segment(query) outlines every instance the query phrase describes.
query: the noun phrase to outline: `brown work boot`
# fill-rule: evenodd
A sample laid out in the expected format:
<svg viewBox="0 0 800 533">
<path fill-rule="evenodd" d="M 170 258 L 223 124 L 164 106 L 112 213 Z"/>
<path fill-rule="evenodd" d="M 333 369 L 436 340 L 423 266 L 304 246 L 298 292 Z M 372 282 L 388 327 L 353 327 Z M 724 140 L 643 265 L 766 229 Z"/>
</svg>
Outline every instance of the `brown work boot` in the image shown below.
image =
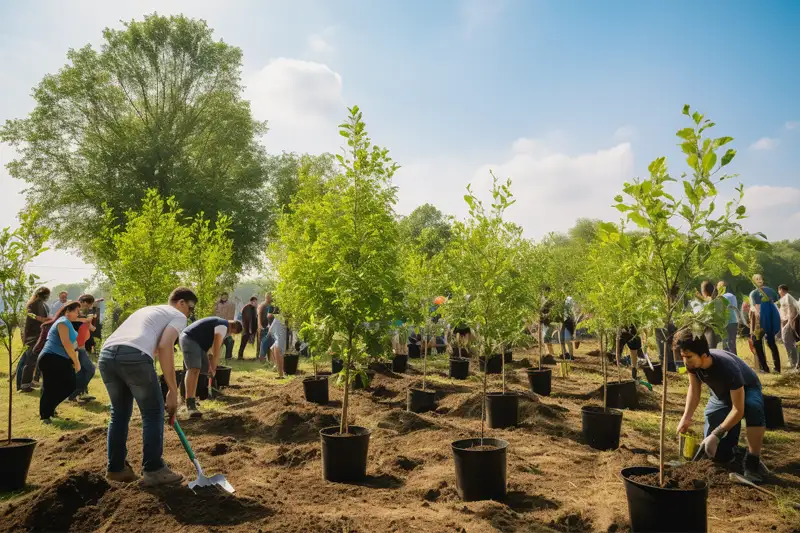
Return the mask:
<svg viewBox="0 0 800 533">
<path fill-rule="evenodd" d="M 129 463 L 126 462 L 123 470 L 119 472 L 112 472 L 108 471 L 106 474 L 106 479 L 110 481 L 118 482 L 123 483 L 127 483 L 135 481 L 139 479 L 139 477 L 133 470 Z"/>
<path fill-rule="evenodd" d="M 146 486 L 151 486 L 175 484 L 180 483 L 183 479 L 182 475 L 171 470 L 166 465 L 160 469 L 152 472 L 145 472 L 143 476 L 143 484 Z"/>
</svg>

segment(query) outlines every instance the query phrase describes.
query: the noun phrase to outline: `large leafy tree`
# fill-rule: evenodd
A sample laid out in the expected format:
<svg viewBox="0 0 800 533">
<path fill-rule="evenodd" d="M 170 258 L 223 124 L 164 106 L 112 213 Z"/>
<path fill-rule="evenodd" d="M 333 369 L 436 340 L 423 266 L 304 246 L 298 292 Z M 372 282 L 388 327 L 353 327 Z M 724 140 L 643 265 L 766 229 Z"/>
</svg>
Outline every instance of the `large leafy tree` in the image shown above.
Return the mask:
<svg viewBox="0 0 800 533">
<path fill-rule="evenodd" d="M 391 181 L 397 167 L 388 154 L 388 150 L 373 145 L 367 133 L 360 109 L 353 106 L 346 122 L 340 126 L 340 133 L 347 143 L 344 153 L 336 156 L 341 168 L 338 175 L 327 180 L 312 174 L 301 174 L 300 187 L 291 205 L 291 212 L 282 218 L 279 224 L 280 240 L 274 255 L 280 279 L 279 290 L 283 305 L 291 310 L 297 321 L 322 320 L 345 340 L 345 392 L 342 405 L 341 432 L 347 433 L 350 382 L 353 364 L 362 354 L 370 323 L 386 323 L 391 318 L 392 304 L 398 297 L 397 226 L 393 210 L 396 200 L 396 190 Z"/>
<path fill-rule="evenodd" d="M 724 313 L 713 313 L 713 303 L 698 323 L 697 317 L 681 308 L 683 296 L 694 287 L 693 281 L 712 273 L 721 262 L 736 276 L 747 267 L 744 250 L 759 244 L 760 238 L 743 232 L 741 223 L 746 211 L 740 200 L 744 197 L 743 185 L 737 186 L 738 197 L 719 205 L 719 186 L 733 177 L 722 171 L 736 156 L 735 149 L 728 149 L 719 157 L 720 149 L 734 139 L 727 137 L 711 138 L 705 133 L 715 125 L 698 112 L 692 113 L 687 104 L 682 112 L 691 119 L 691 126 L 677 131 L 689 170 L 677 180 L 669 175 L 665 156 L 655 159 L 649 166 L 649 177 L 624 184 L 623 193 L 615 198 L 616 206 L 634 224 L 642 230 L 636 254 L 628 255 L 628 259 L 643 281 L 643 294 L 651 295 L 660 322 L 666 330 L 673 319 L 677 326 L 691 326 L 699 335 L 709 325 L 722 329 Z M 666 365 L 662 365 L 664 373 L 662 398 L 660 452 L 660 481 L 663 486 L 664 438 L 667 390 Z M 618 240 L 619 233 L 608 230 L 600 236 L 606 241 Z M 668 189 L 672 182 L 680 182 L 679 194 Z"/>
<path fill-rule="evenodd" d="M 12 437 L 13 374 L 13 340 L 15 332 L 24 324 L 26 317 L 26 302 L 39 280 L 36 275 L 27 273 L 26 269 L 30 262 L 46 250 L 44 246 L 50 231 L 41 227 L 39 214 L 35 211 L 20 213 L 20 224 L 14 231 L 7 227 L 0 230 L 0 341 L 8 356 L 8 380 L 7 441 L 10 446 Z"/>
<path fill-rule="evenodd" d="M 407 216 L 400 219 L 399 227 L 400 235 L 403 246 L 415 246 L 420 249 L 430 258 L 444 250 L 452 237 L 452 223 L 451 219 L 434 206 L 427 203 L 418 207 Z"/>
<path fill-rule="evenodd" d="M 266 124 L 253 120 L 248 102 L 241 98 L 241 50 L 212 38 L 212 31 L 204 21 L 178 16 L 165 17 L 154 15 L 126 23 L 122 30 L 106 29 L 100 51 L 89 45 L 67 52 L 68 63 L 56 74 L 47 75 L 32 92 L 36 105 L 27 118 L 8 121 L 0 132 L 0 139 L 16 148 L 21 156 L 7 166 L 12 176 L 25 181 L 27 202 L 48 212 L 42 222 L 52 229 L 56 245 L 79 252 L 90 262 L 97 262 L 97 255 L 114 248 L 93 246 L 107 204 L 116 224 L 125 225 L 125 212 L 138 208 L 146 190 L 154 187 L 163 197 L 174 196 L 190 217 L 202 212 L 228 215 L 235 248 L 234 261 L 240 265 L 252 260 L 261 248 L 266 224 L 263 199 L 265 153 L 255 139 L 266 131 Z"/>
</svg>

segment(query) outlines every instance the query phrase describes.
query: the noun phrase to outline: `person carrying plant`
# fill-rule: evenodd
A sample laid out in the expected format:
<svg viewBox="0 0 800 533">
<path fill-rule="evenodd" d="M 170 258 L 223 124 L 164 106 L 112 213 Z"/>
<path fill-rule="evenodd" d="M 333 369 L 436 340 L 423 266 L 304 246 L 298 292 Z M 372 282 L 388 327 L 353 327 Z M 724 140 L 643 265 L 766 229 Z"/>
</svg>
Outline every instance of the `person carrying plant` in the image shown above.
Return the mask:
<svg viewBox="0 0 800 533">
<path fill-rule="evenodd" d="M 798 357 L 798 352 L 797 343 L 800 339 L 800 306 L 795 298 L 789 292 L 788 285 L 782 284 L 778 286 L 778 292 L 780 296 L 780 306 L 779 310 L 781 319 L 781 337 L 789 358 L 790 370 L 795 372 L 800 370 L 800 357 Z"/>
<path fill-rule="evenodd" d="M 42 372 L 43 386 L 40 401 L 39 412 L 41 421 L 46 424 L 52 423 L 51 417 L 55 416 L 56 407 L 68 397 L 76 389 L 76 373 L 81 373 L 81 365 L 75 348 L 78 334 L 71 323 L 77 320 L 80 306 L 79 302 L 67 302 L 59 310 L 48 332 L 47 339 L 38 358 L 38 364 Z"/>
<path fill-rule="evenodd" d="M 728 321 L 726 327 L 726 336 L 723 342 L 723 349 L 733 354 L 737 354 L 737 338 L 739 323 L 739 316 L 738 301 L 735 295 L 728 291 L 727 284 L 722 280 L 717 283 L 717 293 L 720 298 L 724 298 L 727 302 L 727 308 L 729 312 Z"/>
<path fill-rule="evenodd" d="M 48 320 L 49 311 L 46 303 L 50 296 L 50 289 L 46 287 L 39 287 L 34 293 L 26 304 L 26 316 L 23 334 L 23 341 L 26 349 L 17 366 L 17 385 L 20 392 L 27 393 L 33 390 L 33 383 L 37 365 L 37 359 L 31 355 L 32 348 L 38 339 L 41 331 L 41 324 Z"/>
<path fill-rule="evenodd" d="M 756 287 L 749 295 L 751 304 L 750 319 L 751 338 L 762 371 L 766 373 L 770 372 L 767 362 L 763 344 L 765 337 L 771 352 L 776 372 L 780 373 L 781 367 L 780 356 L 775 338 L 780 331 L 780 317 L 779 312 L 775 304 L 779 299 L 778 294 L 772 289 L 764 284 L 763 275 L 757 274 L 751 278 Z"/>
<path fill-rule="evenodd" d="M 239 322 L 216 317 L 207 317 L 192 323 L 181 332 L 179 342 L 183 354 L 184 366 L 186 370 L 185 381 L 185 399 L 187 411 L 191 418 L 198 418 L 203 415 L 198 408 L 196 398 L 196 392 L 199 379 L 201 375 L 213 378 L 220 359 L 220 349 L 224 342 L 225 338 L 242 331 L 242 326 Z M 212 351 L 212 356 L 209 362 L 208 351 Z"/>
<path fill-rule="evenodd" d="M 238 359 L 243 361 L 245 348 L 248 343 L 252 343 L 256 338 L 258 326 L 257 307 L 258 300 L 256 296 L 252 296 L 249 301 L 242 309 L 242 321 L 243 328 L 238 353 Z"/>
<path fill-rule="evenodd" d="M 700 402 L 702 383 L 707 384 L 710 390 L 710 397 L 704 411 L 705 423 L 702 446 L 709 457 L 723 463 L 733 461 L 734 450 L 738 442 L 742 418 L 746 420 L 747 452 L 744 459 L 744 477 L 755 483 L 761 482 L 769 471 L 760 459 L 766 420 L 761 384 L 755 372 L 742 360 L 733 354 L 718 349 L 709 349 L 705 336 L 695 336 L 690 328 L 684 328 L 675 334 L 673 347 L 679 351 L 688 371 L 689 383 L 684 413 L 677 430 L 679 435 L 690 430 L 693 415 Z"/>
<path fill-rule="evenodd" d="M 165 408 L 170 422 L 174 418 L 178 405 L 178 389 L 174 364 L 174 345 L 197 304 L 197 297 L 191 289 L 179 286 L 169 295 L 168 304 L 144 307 L 132 313 L 106 341 L 101 351 L 98 365 L 111 402 L 111 414 L 108 431 L 108 462 L 106 478 L 112 481 L 123 482 L 135 481 L 138 477 L 126 461 L 128 428 L 134 400 L 138 405 L 142 421 L 142 428 L 144 484 L 149 486 L 179 483 L 184 477 L 170 470 L 162 460 Z M 168 388 L 165 403 L 158 378 L 155 371 L 154 360 L 157 356 Z"/>
<path fill-rule="evenodd" d="M 235 320 L 236 310 L 235 303 L 229 300 L 229 296 L 227 292 L 223 292 L 215 305 L 214 312 L 214 316 L 218 317 L 230 322 Z M 233 336 L 229 333 L 224 339 L 223 344 L 225 347 L 225 359 L 228 360 L 232 359 L 234 344 Z"/>
<path fill-rule="evenodd" d="M 268 314 L 267 319 L 270 325 L 266 336 L 271 336 L 274 340 L 271 344 L 270 349 L 272 356 L 272 361 L 276 366 L 278 374 L 278 379 L 284 379 L 284 355 L 287 344 L 288 337 L 286 327 L 279 318 L 272 314 Z"/>
<path fill-rule="evenodd" d="M 80 363 L 81 370 L 76 376 L 76 387 L 68 399 L 69 401 L 87 402 L 96 399 L 88 394 L 88 384 L 95 375 L 96 369 L 89 356 L 85 346 L 94 328 L 93 324 L 94 314 L 89 314 L 95 301 L 94 297 L 89 294 L 84 294 L 79 297 L 78 301 L 80 306 L 78 319 L 71 323 L 78 333 L 76 342 L 78 358 Z"/>
</svg>

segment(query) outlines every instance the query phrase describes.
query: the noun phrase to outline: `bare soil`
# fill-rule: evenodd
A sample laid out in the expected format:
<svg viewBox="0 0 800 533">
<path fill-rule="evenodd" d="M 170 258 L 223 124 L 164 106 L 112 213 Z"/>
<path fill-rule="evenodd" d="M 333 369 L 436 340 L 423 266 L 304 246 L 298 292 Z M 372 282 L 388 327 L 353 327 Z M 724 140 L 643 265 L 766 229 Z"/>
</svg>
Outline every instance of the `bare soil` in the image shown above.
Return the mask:
<svg viewBox="0 0 800 533">
<path fill-rule="evenodd" d="M 553 395 L 540 398 L 528 393 L 523 356 L 535 361 L 535 355 L 516 353 L 514 363 L 507 365 L 509 390 L 520 393 L 520 426 L 501 430 L 487 430 L 486 435 L 508 441 L 508 496 L 504 502 L 463 502 L 457 497 L 451 442 L 480 436 L 481 385 L 473 381 L 450 381 L 446 376 L 447 355 L 443 355 L 429 384 L 437 394 L 437 410 L 420 415 L 404 411 L 407 388 L 420 382 L 421 360 L 412 360 L 406 375 L 377 370 L 368 389 L 352 392 L 351 423 L 371 429 L 367 479 L 355 485 L 322 481 L 319 429 L 338 425 L 343 392 L 331 382 L 329 406 L 305 403 L 301 378 L 267 386 L 245 372 L 234 372 L 225 393 L 230 406 L 223 411 L 207 412 L 202 419 L 182 421 L 183 428 L 208 476 L 222 472 L 237 490 L 233 496 L 212 488 L 192 492 L 186 485 L 153 489 L 107 482 L 103 477 L 106 459 L 105 427 L 88 428 L 38 443 L 30 473 L 29 490 L 0 504 L 0 531 L 141 532 L 284 532 L 359 533 L 613 532 L 629 531 L 625 491 L 618 472 L 626 466 L 649 465 L 658 454 L 657 439 L 647 428 L 656 424 L 661 389 L 638 388 L 641 410 L 624 413 L 620 450 L 605 452 L 595 451 L 582 442 L 580 409 L 602 396 L 598 357 L 578 354 L 570 378 L 553 377 Z M 707 460 L 670 472 L 675 480 L 699 476 L 710 483 L 709 512 L 713 532 L 772 531 L 783 533 L 798 531 L 800 515 L 753 489 L 733 484 Z M 800 492 L 800 391 L 782 403 L 788 428 L 765 446 L 764 459 L 776 474 L 766 487 L 797 499 Z M 191 480 L 195 472 L 172 429 L 165 429 L 165 460 Z M 129 459 L 136 471 L 142 457 L 139 417 L 135 413 L 128 444 Z M 674 425 L 682 410 L 685 389 L 673 390 L 685 377 L 670 377 L 669 416 Z M 677 441 L 669 435 L 669 459 L 677 459 Z"/>
</svg>

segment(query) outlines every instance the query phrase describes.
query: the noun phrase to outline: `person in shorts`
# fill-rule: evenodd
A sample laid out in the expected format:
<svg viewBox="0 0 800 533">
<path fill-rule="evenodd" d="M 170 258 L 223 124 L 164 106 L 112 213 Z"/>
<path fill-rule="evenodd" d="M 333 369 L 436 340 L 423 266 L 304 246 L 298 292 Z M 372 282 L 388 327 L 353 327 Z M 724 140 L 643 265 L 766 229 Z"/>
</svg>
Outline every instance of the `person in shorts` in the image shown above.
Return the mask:
<svg viewBox="0 0 800 533">
<path fill-rule="evenodd" d="M 742 360 L 735 355 L 723 350 L 709 349 L 705 335 L 695 336 L 689 327 L 675 333 L 673 345 L 679 352 L 688 370 L 689 384 L 684 413 L 678 427 L 678 434 L 687 432 L 692 424 L 692 417 L 701 399 L 702 383 L 707 384 L 710 390 L 710 397 L 704 411 L 704 439 L 701 445 L 709 457 L 721 462 L 731 462 L 734 458 L 734 451 L 739 439 L 742 418 L 746 421 L 747 452 L 744 459 L 744 476 L 753 483 L 761 482 L 769 472 L 760 459 L 766 422 L 761 384 L 755 372 Z"/>
<path fill-rule="evenodd" d="M 191 418 L 197 418 L 202 416 L 196 402 L 196 393 L 198 382 L 201 376 L 207 376 L 213 379 L 220 359 L 220 349 L 228 335 L 240 333 L 242 329 L 241 323 L 213 316 L 198 320 L 185 328 L 178 339 L 183 355 L 184 367 L 186 371 L 184 382 L 186 395 L 185 400 L 188 413 Z M 208 351 L 212 351 L 212 356 L 209 362 Z"/>
<path fill-rule="evenodd" d="M 631 371 L 632 377 L 635 381 L 637 378 L 638 358 L 639 352 L 642 348 L 642 341 L 635 325 L 631 324 L 625 328 L 621 329 L 618 337 L 617 350 L 617 360 L 621 359 L 623 346 L 627 346 L 631 355 Z"/>
<path fill-rule="evenodd" d="M 279 380 L 285 378 L 284 369 L 284 356 L 288 339 L 287 329 L 280 319 L 272 314 L 267 315 L 268 324 L 270 324 L 267 335 L 272 337 L 273 341 L 269 349 L 272 355 L 272 361 L 276 366 Z"/>
</svg>

